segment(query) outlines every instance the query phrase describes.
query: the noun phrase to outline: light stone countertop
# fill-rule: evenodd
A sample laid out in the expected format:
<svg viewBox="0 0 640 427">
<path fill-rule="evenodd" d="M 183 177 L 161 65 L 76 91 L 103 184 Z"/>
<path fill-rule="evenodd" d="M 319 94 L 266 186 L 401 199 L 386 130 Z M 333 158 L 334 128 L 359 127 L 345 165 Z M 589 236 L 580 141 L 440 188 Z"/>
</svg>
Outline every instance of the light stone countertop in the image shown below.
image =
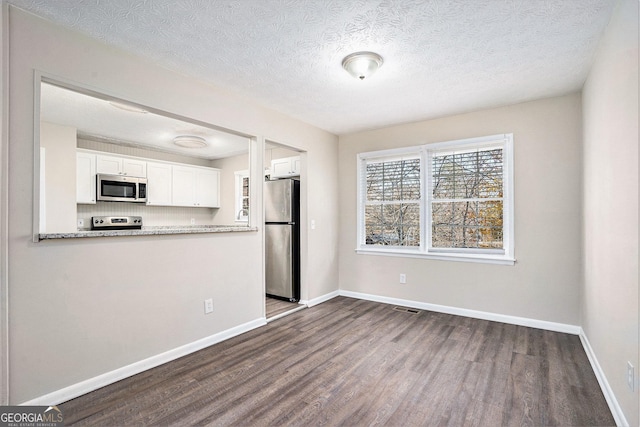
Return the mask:
<svg viewBox="0 0 640 427">
<path fill-rule="evenodd" d="M 167 235 L 178 234 L 226 233 L 233 232 L 247 232 L 258 231 L 257 227 L 238 226 L 228 225 L 196 225 L 188 226 L 144 226 L 138 230 L 80 230 L 76 232 L 60 233 L 43 233 L 38 235 L 39 240 L 64 239 L 103 237 L 132 236 Z"/>
</svg>

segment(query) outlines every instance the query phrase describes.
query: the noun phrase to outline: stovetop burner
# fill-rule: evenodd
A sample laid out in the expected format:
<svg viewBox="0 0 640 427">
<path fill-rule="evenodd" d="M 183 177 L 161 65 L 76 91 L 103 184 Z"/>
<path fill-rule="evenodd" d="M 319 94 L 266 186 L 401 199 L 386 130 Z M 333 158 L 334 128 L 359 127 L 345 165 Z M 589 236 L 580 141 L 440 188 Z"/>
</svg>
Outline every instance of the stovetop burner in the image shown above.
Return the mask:
<svg viewBox="0 0 640 427">
<path fill-rule="evenodd" d="M 138 229 L 142 228 L 142 216 L 94 216 L 91 220 L 91 229 L 94 230 L 104 229 L 115 230 Z"/>
</svg>

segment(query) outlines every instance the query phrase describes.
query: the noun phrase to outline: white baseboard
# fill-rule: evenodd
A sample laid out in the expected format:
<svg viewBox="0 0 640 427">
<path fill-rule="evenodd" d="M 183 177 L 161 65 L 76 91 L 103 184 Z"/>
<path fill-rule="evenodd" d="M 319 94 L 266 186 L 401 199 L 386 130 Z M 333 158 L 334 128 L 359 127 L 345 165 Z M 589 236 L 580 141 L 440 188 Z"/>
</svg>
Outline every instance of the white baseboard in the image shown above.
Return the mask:
<svg viewBox="0 0 640 427">
<path fill-rule="evenodd" d="M 527 318 L 520 317 L 466 309 L 395 298 L 342 290 L 339 290 L 340 295 L 355 298 L 396 305 L 449 314 L 505 323 L 553 331 L 579 335 L 581 328 L 578 326 Z"/>
<path fill-rule="evenodd" d="M 338 296 L 342 294 L 339 293 L 341 292 L 336 290 L 332 292 L 310 300 L 303 302 L 309 307 L 311 307 L 320 304 Z"/>
<path fill-rule="evenodd" d="M 616 398 L 598 361 L 587 337 L 583 329 L 581 327 L 579 336 L 586 354 L 589 360 L 604 396 L 607 403 L 611 411 L 617 426 L 630 426 Z"/>
<path fill-rule="evenodd" d="M 308 307 L 305 303 L 299 302 L 298 306 L 292 309 L 274 316 L 267 319 L 265 319 L 266 323 L 269 323 L 279 319 L 287 316 L 296 312 L 307 308 Z"/>
<path fill-rule="evenodd" d="M 46 405 L 56 405 L 129 377 L 192 353 L 267 324 L 265 319 L 261 318 L 193 342 L 168 351 L 131 364 L 86 380 L 22 403 L 21 405 L 31 406 Z"/>
</svg>

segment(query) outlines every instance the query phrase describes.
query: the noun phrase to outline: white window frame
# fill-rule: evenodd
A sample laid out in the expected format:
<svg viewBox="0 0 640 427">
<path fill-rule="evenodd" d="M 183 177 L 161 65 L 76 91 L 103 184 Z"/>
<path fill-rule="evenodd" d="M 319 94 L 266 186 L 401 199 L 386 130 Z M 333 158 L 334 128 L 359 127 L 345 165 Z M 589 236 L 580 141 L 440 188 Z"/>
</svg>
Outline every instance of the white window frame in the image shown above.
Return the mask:
<svg viewBox="0 0 640 427">
<path fill-rule="evenodd" d="M 412 257 L 429 259 L 511 265 L 515 264 L 514 225 L 514 201 L 513 134 L 501 134 L 482 137 L 434 143 L 424 145 L 362 153 L 358 154 L 357 174 L 358 178 L 357 213 L 357 242 L 356 253 L 361 254 Z M 432 158 L 437 152 L 483 148 L 494 146 L 503 148 L 503 249 L 432 248 L 431 241 Z M 366 163 L 374 160 L 385 161 L 414 155 L 421 157 L 420 246 L 414 247 L 371 245 L 366 244 L 364 216 L 366 200 Z"/>
<path fill-rule="evenodd" d="M 249 170 L 242 170 L 234 172 L 235 180 L 235 205 L 234 218 L 235 222 L 248 223 L 249 219 L 248 211 L 245 215 L 242 215 L 243 206 L 242 202 L 245 197 L 243 194 L 243 178 L 250 178 Z M 248 185 L 251 185 L 250 181 Z"/>
</svg>

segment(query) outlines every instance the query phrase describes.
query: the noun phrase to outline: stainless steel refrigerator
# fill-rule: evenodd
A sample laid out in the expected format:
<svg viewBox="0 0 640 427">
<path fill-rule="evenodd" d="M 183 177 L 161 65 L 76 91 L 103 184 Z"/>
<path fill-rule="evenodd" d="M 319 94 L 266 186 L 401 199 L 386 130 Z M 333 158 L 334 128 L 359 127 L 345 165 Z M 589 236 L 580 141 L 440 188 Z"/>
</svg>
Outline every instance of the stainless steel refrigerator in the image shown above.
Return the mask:
<svg viewBox="0 0 640 427">
<path fill-rule="evenodd" d="M 265 181 L 264 191 L 265 209 L 265 239 L 266 261 L 266 295 L 290 301 L 298 301 L 300 297 L 300 196 L 299 181 L 294 179 L 280 179 L 282 180 Z"/>
</svg>

